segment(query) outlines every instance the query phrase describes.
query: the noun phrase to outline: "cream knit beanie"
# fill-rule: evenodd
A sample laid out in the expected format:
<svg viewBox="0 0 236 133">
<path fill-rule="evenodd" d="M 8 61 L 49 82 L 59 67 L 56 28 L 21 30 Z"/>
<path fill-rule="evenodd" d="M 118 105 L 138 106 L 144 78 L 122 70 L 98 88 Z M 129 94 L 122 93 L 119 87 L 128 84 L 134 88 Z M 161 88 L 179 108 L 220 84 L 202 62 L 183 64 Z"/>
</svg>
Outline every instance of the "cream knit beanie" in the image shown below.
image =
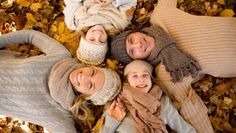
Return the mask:
<svg viewBox="0 0 236 133">
<path fill-rule="evenodd" d="M 133 72 L 137 70 L 144 70 L 148 71 L 149 74 L 152 75 L 153 67 L 148 62 L 141 60 L 135 60 L 133 61 L 126 66 L 124 70 L 124 75 L 126 76 L 131 72 Z"/>
<path fill-rule="evenodd" d="M 104 72 L 105 76 L 105 81 L 102 89 L 98 91 L 98 92 L 94 94 L 89 97 L 87 99 L 92 101 L 94 105 L 103 105 L 107 103 L 108 101 L 112 101 L 119 93 L 121 89 L 121 81 L 119 75 L 114 71 L 110 69 L 106 68 L 101 68 L 97 67 L 95 68 L 103 72 Z"/>
<path fill-rule="evenodd" d="M 81 38 L 79 48 L 77 50 L 77 57 L 80 61 L 85 63 L 88 64 L 93 65 L 97 65 L 101 64 L 104 60 L 107 52 L 108 51 L 108 47 L 107 43 L 106 43 L 102 45 L 100 45 L 92 44 L 88 42 L 82 37 Z"/>
</svg>

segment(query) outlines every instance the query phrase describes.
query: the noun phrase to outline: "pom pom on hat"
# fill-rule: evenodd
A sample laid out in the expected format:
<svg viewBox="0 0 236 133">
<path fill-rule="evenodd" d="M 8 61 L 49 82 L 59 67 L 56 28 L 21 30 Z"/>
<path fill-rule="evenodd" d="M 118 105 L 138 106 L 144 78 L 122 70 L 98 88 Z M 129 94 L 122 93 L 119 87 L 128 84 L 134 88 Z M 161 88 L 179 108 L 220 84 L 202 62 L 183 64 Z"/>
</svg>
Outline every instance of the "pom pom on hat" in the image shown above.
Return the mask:
<svg viewBox="0 0 236 133">
<path fill-rule="evenodd" d="M 87 41 L 82 37 L 81 38 L 79 48 L 77 50 L 77 57 L 81 62 L 92 65 L 97 65 L 101 64 L 104 60 L 107 52 L 108 51 L 108 47 L 107 43 L 102 45 L 100 45 L 92 44 Z"/>
</svg>

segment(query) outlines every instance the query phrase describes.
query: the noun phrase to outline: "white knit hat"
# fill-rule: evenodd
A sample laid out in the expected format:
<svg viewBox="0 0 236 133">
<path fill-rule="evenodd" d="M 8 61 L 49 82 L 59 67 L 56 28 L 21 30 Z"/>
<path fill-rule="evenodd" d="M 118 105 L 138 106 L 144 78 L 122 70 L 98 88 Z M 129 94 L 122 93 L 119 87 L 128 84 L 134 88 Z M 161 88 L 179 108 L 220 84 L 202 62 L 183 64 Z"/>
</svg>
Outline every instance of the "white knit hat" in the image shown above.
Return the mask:
<svg viewBox="0 0 236 133">
<path fill-rule="evenodd" d="M 88 42 L 82 37 L 81 38 L 79 48 L 77 50 L 77 58 L 82 62 L 87 63 L 85 64 L 97 65 L 101 64 L 104 60 L 107 52 L 108 51 L 108 47 L 107 43 L 106 43 L 102 45 L 100 45 L 92 44 Z"/>
<path fill-rule="evenodd" d="M 150 75 L 152 75 L 153 67 L 148 62 L 141 60 L 135 60 L 133 61 L 126 66 L 124 70 L 124 75 L 127 76 L 128 74 L 129 73 L 138 69 L 141 70 L 147 70 Z"/>
<path fill-rule="evenodd" d="M 116 72 L 112 70 L 107 68 L 103 68 L 95 67 L 97 69 L 103 72 L 104 72 L 105 76 L 105 81 L 102 89 L 98 91 L 98 92 L 94 94 L 87 98 L 92 101 L 94 105 L 103 105 L 107 103 L 108 101 L 112 101 L 119 93 L 121 89 L 121 81 L 119 76 Z"/>
</svg>

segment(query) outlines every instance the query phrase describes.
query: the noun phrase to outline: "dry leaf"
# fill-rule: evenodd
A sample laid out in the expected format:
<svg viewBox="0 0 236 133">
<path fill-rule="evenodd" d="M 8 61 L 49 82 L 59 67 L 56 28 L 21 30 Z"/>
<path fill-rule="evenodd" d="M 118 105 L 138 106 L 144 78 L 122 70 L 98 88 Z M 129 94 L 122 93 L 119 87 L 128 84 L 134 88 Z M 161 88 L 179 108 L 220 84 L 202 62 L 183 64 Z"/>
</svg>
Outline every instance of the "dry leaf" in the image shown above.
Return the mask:
<svg viewBox="0 0 236 133">
<path fill-rule="evenodd" d="M 217 0 L 217 3 L 221 4 L 225 4 L 225 0 Z"/>
<path fill-rule="evenodd" d="M 39 9 L 42 8 L 42 3 L 33 3 L 30 5 L 30 9 L 35 12 L 38 12 Z"/>
<path fill-rule="evenodd" d="M 233 10 L 231 9 L 227 9 L 223 10 L 220 14 L 220 16 L 227 17 L 233 17 L 235 14 Z"/>
<path fill-rule="evenodd" d="M 92 132 L 99 132 L 104 123 L 105 119 L 106 118 L 102 116 L 97 122 L 95 126 L 92 128 Z"/>
<path fill-rule="evenodd" d="M 108 68 L 115 70 L 117 68 L 118 62 L 119 61 L 115 60 L 107 59 L 106 61 L 108 65 Z"/>
<path fill-rule="evenodd" d="M 30 0 L 16 0 L 17 4 L 18 4 L 24 7 L 27 7 L 34 1 Z"/>
</svg>

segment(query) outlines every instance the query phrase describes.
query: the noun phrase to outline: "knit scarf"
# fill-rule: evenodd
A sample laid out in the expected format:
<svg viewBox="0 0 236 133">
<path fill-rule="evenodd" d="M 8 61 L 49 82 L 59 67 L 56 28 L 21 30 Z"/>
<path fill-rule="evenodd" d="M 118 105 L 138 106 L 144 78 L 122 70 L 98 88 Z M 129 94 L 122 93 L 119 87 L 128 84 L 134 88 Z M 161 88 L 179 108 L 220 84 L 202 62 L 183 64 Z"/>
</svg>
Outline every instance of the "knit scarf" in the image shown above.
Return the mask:
<svg viewBox="0 0 236 133">
<path fill-rule="evenodd" d="M 180 81 L 185 77 L 191 75 L 194 79 L 198 74 L 199 70 L 201 70 L 201 68 L 198 62 L 188 55 L 182 52 L 181 51 L 181 50 L 177 48 L 175 40 L 166 32 L 161 28 L 162 27 L 152 25 L 151 27 L 141 29 L 140 31 L 146 33 L 154 38 L 155 42 L 155 44 L 154 48 L 151 52 L 151 54 L 145 59 L 154 66 L 156 66 L 161 62 L 163 62 L 165 66 L 167 71 L 170 72 L 170 76 L 172 77 L 172 81 L 175 82 Z"/>
<path fill-rule="evenodd" d="M 167 133 L 163 120 L 160 117 L 160 112 L 161 106 L 160 99 L 162 95 L 162 90 L 156 85 L 154 85 L 151 89 L 149 93 L 145 93 L 141 91 L 137 91 L 137 89 L 131 87 L 127 84 L 124 84 L 120 97 L 131 114 L 132 117 L 135 124 L 136 132 L 139 133 Z"/>
<path fill-rule="evenodd" d="M 85 27 L 90 27 L 96 25 L 102 25 L 104 26 L 106 30 L 114 29 L 114 28 L 121 32 L 123 30 L 128 26 L 129 22 L 127 16 L 123 13 L 120 12 L 116 7 L 111 4 L 107 5 L 108 6 L 103 7 L 98 4 L 91 4 L 93 5 L 85 6 L 85 5 L 78 8 L 74 14 L 76 16 L 74 17 L 77 28 L 79 30 L 83 29 Z"/>
</svg>

